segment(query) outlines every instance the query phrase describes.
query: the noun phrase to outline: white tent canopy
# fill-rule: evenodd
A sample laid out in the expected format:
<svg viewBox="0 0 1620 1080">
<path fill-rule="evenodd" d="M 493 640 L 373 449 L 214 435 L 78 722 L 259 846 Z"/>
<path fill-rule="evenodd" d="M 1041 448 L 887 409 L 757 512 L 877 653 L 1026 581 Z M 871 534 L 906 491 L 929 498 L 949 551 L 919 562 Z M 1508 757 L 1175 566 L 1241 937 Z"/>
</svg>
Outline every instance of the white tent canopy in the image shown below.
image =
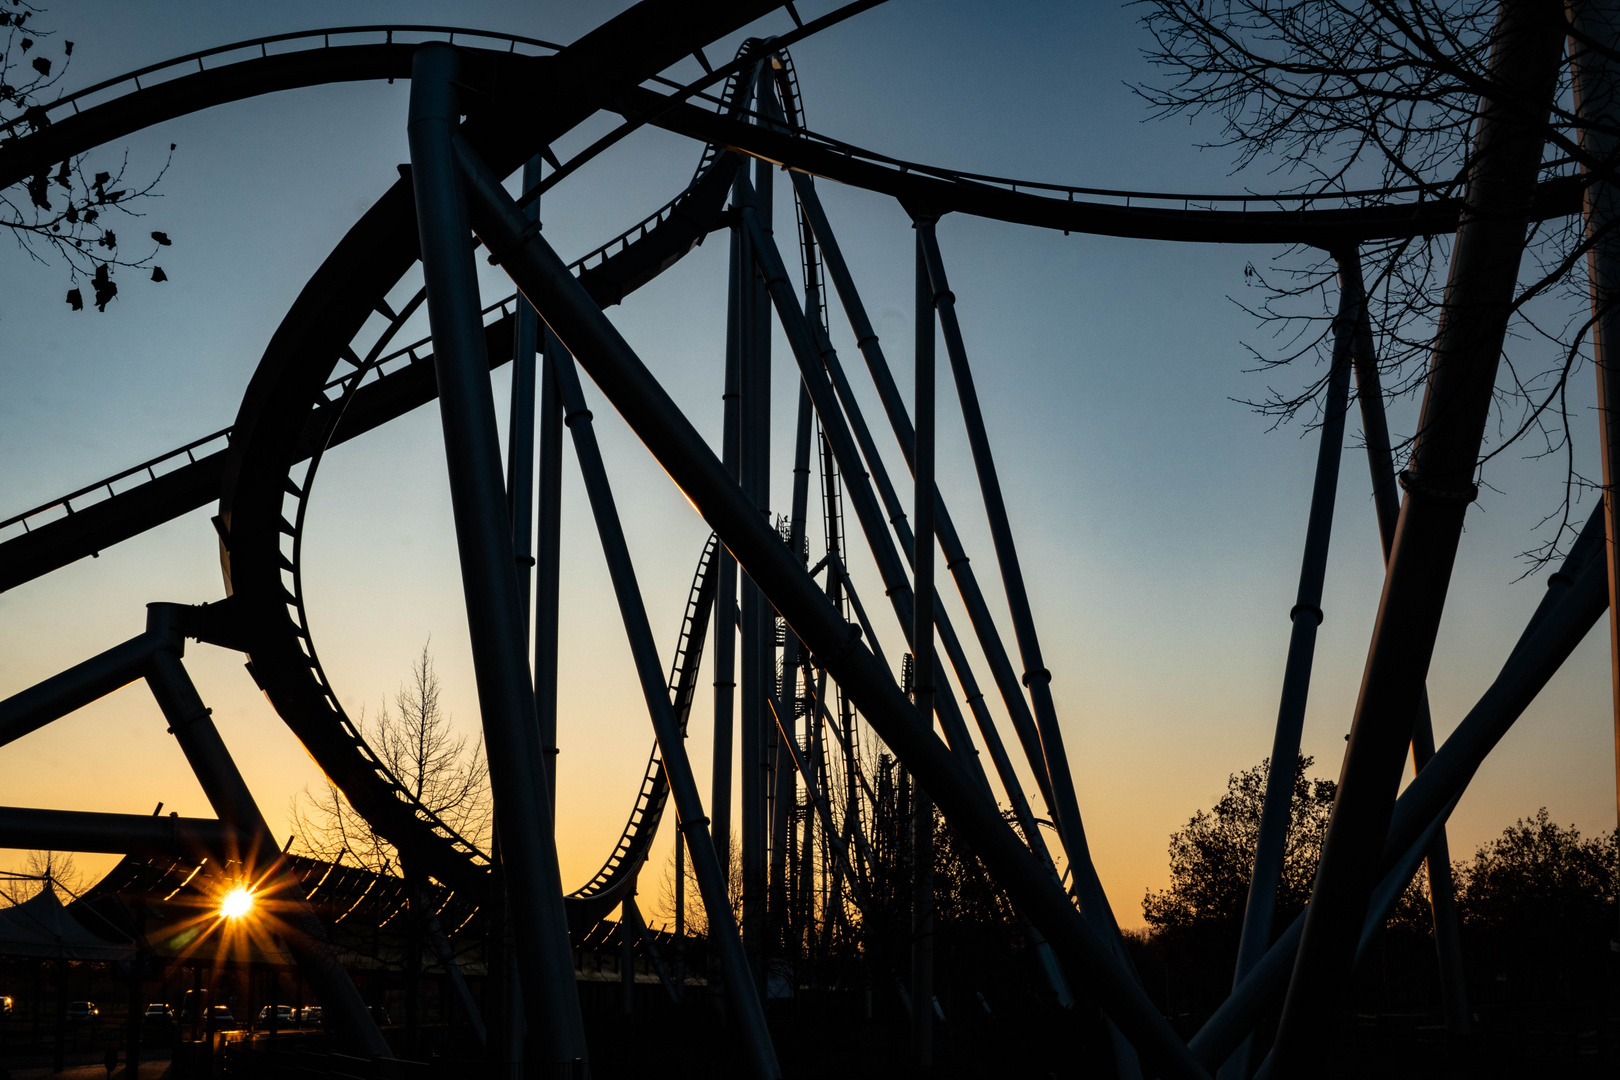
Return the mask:
<svg viewBox="0 0 1620 1080">
<path fill-rule="evenodd" d="M 129 941 L 121 944 L 109 942 L 91 932 L 63 907 L 53 887 L 48 884 L 38 894 L 23 903 L 0 911 L 0 956 L 34 956 L 69 960 L 114 961 L 131 959 L 135 947 Z"/>
</svg>

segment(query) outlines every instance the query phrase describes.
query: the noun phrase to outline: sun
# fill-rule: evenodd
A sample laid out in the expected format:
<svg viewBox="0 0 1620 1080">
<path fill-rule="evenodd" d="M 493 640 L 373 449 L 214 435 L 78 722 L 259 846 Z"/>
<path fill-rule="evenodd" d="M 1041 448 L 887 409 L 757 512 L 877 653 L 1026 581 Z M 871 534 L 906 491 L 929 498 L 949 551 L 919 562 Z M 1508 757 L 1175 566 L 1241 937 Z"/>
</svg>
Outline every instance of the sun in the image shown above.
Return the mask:
<svg viewBox="0 0 1620 1080">
<path fill-rule="evenodd" d="M 252 894 L 244 888 L 239 887 L 230 891 L 223 897 L 220 907 L 220 913 L 223 917 L 233 919 L 247 915 L 252 909 L 254 901 Z"/>
</svg>

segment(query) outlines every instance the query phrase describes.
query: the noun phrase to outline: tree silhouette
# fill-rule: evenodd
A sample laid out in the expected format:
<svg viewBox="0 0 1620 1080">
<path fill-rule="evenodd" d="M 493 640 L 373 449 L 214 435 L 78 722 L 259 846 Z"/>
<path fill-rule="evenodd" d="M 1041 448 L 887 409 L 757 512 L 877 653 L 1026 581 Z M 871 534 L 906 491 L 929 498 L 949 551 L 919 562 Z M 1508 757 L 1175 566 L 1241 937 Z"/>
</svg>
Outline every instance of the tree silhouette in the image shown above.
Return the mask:
<svg viewBox="0 0 1620 1080">
<path fill-rule="evenodd" d="M 27 854 L 21 871 L 14 877 L 7 877 L 0 889 L 0 908 L 23 903 L 52 885 L 58 888 L 66 901 L 71 902 L 88 884 L 87 875 L 78 868 L 73 853 L 45 850 L 31 850 Z"/>
<path fill-rule="evenodd" d="M 1479 847 L 1471 861 L 1457 863 L 1460 907 L 1466 932 L 1482 975 L 1504 974 L 1510 977 L 1513 992 L 1539 996 L 1574 993 L 1590 980 L 1600 984 L 1616 918 L 1617 834 L 1612 831 L 1584 840 L 1575 826 L 1559 827 L 1543 806 L 1533 818 L 1516 820 L 1500 837 Z"/>
<path fill-rule="evenodd" d="M 1230 938 L 1230 950 L 1234 957 L 1249 887 L 1269 764 L 1269 759 L 1229 777 L 1227 790 L 1210 811 L 1200 810 L 1169 839 L 1171 886 L 1159 891 L 1148 890 L 1143 901 L 1143 917 L 1157 935 L 1195 935 L 1203 948 Z M 1288 834 L 1277 902 L 1277 925 L 1283 926 L 1302 910 L 1308 899 L 1336 789 L 1334 781 L 1307 777 L 1315 759 L 1301 754 L 1296 764 Z"/>
<path fill-rule="evenodd" d="M 441 706 L 441 684 L 433 665 L 430 643 L 426 643 L 394 697 L 392 710 L 385 699 L 373 721 L 362 715 L 358 725 L 381 762 L 420 804 L 470 841 L 487 847 L 491 820 L 491 806 L 481 734 L 475 741 L 458 732 L 449 713 Z M 292 805 L 296 841 L 310 856 L 331 862 L 346 862 L 384 875 L 399 871 L 399 853 L 354 809 L 330 781 L 318 792 L 306 788 Z"/>
<path fill-rule="evenodd" d="M 153 195 L 169 166 L 176 145 L 170 143 L 169 156 L 156 174 L 142 181 L 129 177 L 127 151 L 116 165 L 98 169 L 91 155 L 80 155 L 46 169 L 9 188 L 0 189 L 0 226 L 9 231 L 22 251 L 42 266 L 58 258 L 67 265 L 71 286 L 65 300 L 73 311 L 83 310 L 86 302 L 80 280 L 89 285 L 92 305 L 102 312 L 120 291 L 112 276 L 115 268 L 150 268 L 152 282 L 167 281 L 167 274 L 154 262 L 158 251 L 172 243 L 164 231 L 149 231 L 150 249 L 135 255 L 113 227 L 120 215 L 134 220 L 144 215 L 137 207 Z M 75 44 L 39 27 L 35 19 L 46 9 L 22 0 L 0 0 L 0 146 L 51 124 L 44 105 L 60 85 L 70 65 Z"/>
<path fill-rule="evenodd" d="M 1152 41 L 1145 56 L 1161 75 L 1135 88 L 1158 117 L 1204 117 L 1219 125 L 1219 135 L 1204 145 L 1232 153 L 1237 170 L 1262 170 L 1261 189 L 1317 196 L 1371 190 L 1347 201 L 1364 206 L 1465 197 L 1481 101 L 1545 109 L 1546 103 L 1520 102 L 1489 74 L 1490 55 L 1501 44 L 1496 0 L 1144 0 L 1142 22 Z M 1554 557 L 1581 522 L 1571 520 L 1571 502 L 1595 482 L 1578 471 L 1567 390 L 1589 359 L 1584 343 L 1594 320 L 1586 257 L 1594 244 L 1607 241 L 1607 227 L 1588 235 L 1580 214 L 1531 226 L 1482 466 L 1511 446 L 1531 457 L 1553 456 L 1563 464 L 1563 501 L 1543 523 L 1554 527 L 1528 555 L 1536 565 Z M 1257 298 L 1239 301 L 1273 337 L 1250 350 L 1263 371 L 1315 360 L 1303 385 L 1271 387 L 1251 405 L 1278 421 L 1317 414 L 1328 380 L 1337 287 L 1335 262 L 1319 249 L 1303 247 L 1279 254 L 1269 267 L 1246 266 L 1246 282 Z M 1416 396 L 1424 386 L 1454 238 L 1442 236 L 1374 241 L 1362 245 L 1368 305 L 1384 389 L 1391 397 Z M 1541 177 L 1576 182 L 1616 178 L 1616 163 L 1583 148 L 1582 135 L 1603 132 L 1615 105 L 1599 92 L 1574 109 L 1567 67 L 1555 92 Z M 1563 25 L 1565 5 L 1548 3 L 1542 15 L 1568 33 L 1571 53 L 1607 57 L 1610 51 Z M 1392 448 L 1400 455 L 1417 435 L 1414 430 Z M 1310 205 L 1340 205 L 1330 198 Z"/>
</svg>

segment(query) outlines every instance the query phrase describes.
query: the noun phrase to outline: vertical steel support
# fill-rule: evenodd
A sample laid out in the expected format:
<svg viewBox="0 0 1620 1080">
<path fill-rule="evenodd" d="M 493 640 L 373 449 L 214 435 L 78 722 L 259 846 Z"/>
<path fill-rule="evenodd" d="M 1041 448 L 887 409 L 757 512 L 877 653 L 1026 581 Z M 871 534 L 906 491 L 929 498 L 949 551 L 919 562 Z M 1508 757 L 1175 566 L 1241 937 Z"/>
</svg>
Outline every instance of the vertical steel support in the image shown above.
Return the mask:
<svg viewBox="0 0 1620 1080">
<path fill-rule="evenodd" d="M 1616 819 L 1620 828 L 1620 616 L 1620 593 L 1615 582 L 1620 581 L 1620 301 L 1620 187 L 1584 162 L 1581 169 L 1591 180 L 1584 193 L 1584 211 L 1592 310 L 1592 344 L 1598 391 L 1598 410 L 1607 542 L 1606 550 L 1610 592 L 1610 643 L 1612 706 L 1615 741 Z M 1620 142 L 1613 125 L 1620 110 L 1620 65 L 1615 58 L 1620 45 L 1620 5 L 1611 0 L 1567 0 L 1573 33 L 1569 45 L 1579 143 L 1589 161 L 1603 161 L 1611 170 Z M 1607 347 L 1613 342 L 1618 347 L 1613 355 Z"/>
<path fill-rule="evenodd" d="M 536 711 L 555 819 L 555 777 L 552 753 L 555 745 L 556 691 L 557 549 L 551 535 L 534 542 L 535 497 L 536 357 L 540 322 L 531 305 L 520 298 L 515 304 L 512 377 L 508 432 L 507 495 L 519 600 L 524 624 L 528 624 L 531 570 L 538 563 L 531 550 L 540 555 L 533 626 Z M 491 930 L 505 943 L 505 955 L 491 965 L 498 1057 L 515 1074 L 521 1073 L 524 1026 L 521 1019 L 521 992 L 513 962 L 512 929 L 506 917 L 507 906 L 504 895 L 497 904 Z M 530 190 L 541 180 L 541 159 L 537 155 L 524 165 L 523 190 Z M 505 870 L 496 865 L 490 887 L 506 890 Z M 525 216 L 538 222 L 539 199 L 528 205 Z M 497 864 L 502 856 L 497 836 L 493 848 Z M 546 515 L 542 506 L 542 533 Z"/>
<path fill-rule="evenodd" d="M 564 350 L 554 361 L 565 413 L 615 593 L 676 810 L 680 830 L 686 840 L 711 926 L 711 938 L 717 945 L 731 1009 L 741 1032 L 754 1077 L 775 1080 L 780 1072 L 741 938 L 732 917 L 726 885 L 685 748 L 684 738 L 670 702 L 669 693 L 592 424 L 592 415 L 586 407 L 573 358 Z"/>
<path fill-rule="evenodd" d="M 1364 298 L 1354 340 L 1352 356 L 1382 549 L 1386 564 L 1393 546 L 1400 509 L 1396 474 L 1368 308 Z M 1448 1032 L 1455 1037 L 1465 1037 L 1471 1032 L 1471 1015 L 1467 1000 L 1466 974 L 1462 956 L 1460 928 L 1448 842 L 1442 821 L 1426 860 L 1430 898 L 1431 920 L 1435 937 L 1444 1011 Z M 1414 773 L 1421 771 L 1436 753 L 1430 708 L 1426 691 L 1415 716 L 1412 746 Z M 1358 290 L 1364 292 L 1359 258 L 1346 261 L 1342 272 L 1353 275 Z"/>
<path fill-rule="evenodd" d="M 1075 889 L 1083 911 L 1117 938 L 1118 928 L 1092 864 L 1049 684 L 1051 676 L 1044 663 L 1018 555 L 955 309 L 935 235 L 930 231 L 919 233 L 936 298 L 936 304 L 1009 605 L 1009 610 L 1025 668 L 1022 681 L 1029 691 L 1047 773 L 1053 789 L 1057 822 L 1074 872 Z"/>
<path fill-rule="evenodd" d="M 370 1056 L 393 1057 L 360 995 L 341 963 L 323 925 L 305 899 L 298 879 L 287 866 L 260 811 L 182 663 L 184 640 L 180 625 L 181 605 L 159 603 L 149 605 L 147 631 L 166 643 L 151 653 L 146 672 L 147 683 L 215 814 L 225 824 L 252 838 L 252 850 L 240 853 L 241 864 L 250 873 L 263 876 L 260 888 L 283 923 L 283 937 L 301 973 L 321 1000 L 337 1043 L 352 1052 Z"/>
<path fill-rule="evenodd" d="M 512 529 L 512 543 L 519 600 L 525 626 L 528 622 L 531 569 L 537 563 L 533 556 L 535 457 L 535 365 L 539 320 L 532 307 L 520 298 L 514 305 L 513 352 L 509 414 L 507 471 L 507 506 Z M 541 180 L 541 159 L 535 155 L 523 168 L 523 190 L 533 189 Z M 539 201 L 534 200 L 525 213 L 531 220 L 538 221 Z"/>
<path fill-rule="evenodd" d="M 921 716 L 933 717 L 935 656 L 934 643 L 935 591 L 934 587 L 935 357 L 936 328 L 933 296 L 923 255 L 923 232 L 933 229 L 933 218 L 916 220 L 914 410 L 916 431 L 913 503 L 914 540 L 912 553 L 913 597 L 912 649 L 915 658 L 913 700 Z M 932 1072 L 934 885 L 933 805 L 920 781 L 916 786 L 912 822 L 914 875 L 911 974 L 911 1045 L 913 1069 L 922 1076 Z"/>
<path fill-rule="evenodd" d="M 1597 555 L 1603 540 L 1603 508 L 1599 506 L 1562 565 L 1549 579 L 1546 592 L 1494 682 L 1396 802 L 1378 868 L 1386 874 L 1378 890 L 1405 888 L 1406 881 L 1391 882 L 1388 870 L 1419 841 L 1436 820 L 1442 820 L 1488 754 L 1585 637 L 1607 605 L 1606 569 Z M 1303 913 L 1281 934 L 1261 961 L 1193 1037 L 1190 1045 L 1201 1061 L 1221 1061 L 1231 1054 L 1272 1000 L 1286 988 L 1305 921 Z M 1373 926 L 1370 909 L 1360 932 L 1363 939 Z"/>
<path fill-rule="evenodd" d="M 431 42 L 418 48 L 414 58 L 408 129 L 417 214 L 447 462 L 476 679 L 490 767 L 530 1037 L 551 1067 L 568 1067 L 587 1058 L 553 834 L 550 792 L 541 749 L 501 473 L 501 466 L 467 212 L 452 153 L 452 141 L 459 119 L 455 88 L 459 59 L 454 47 Z"/>
<path fill-rule="evenodd" d="M 1032 713 L 944 503 L 936 491 L 938 538 L 974 629 L 1050 815 L 1057 819 L 1050 781 Z M 914 463 L 914 435 L 910 419 L 875 333 L 809 177 L 795 172 L 792 177 L 833 281 L 908 467 Z M 859 438 L 864 427 L 856 402 L 838 366 L 828 364 L 841 399 Z M 1020 784 L 1014 806 L 1024 798 Z M 875 450 L 867 456 L 870 463 L 876 457 Z M 874 474 L 880 466 L 873 462 Z"/>
<path fill-rule="evenodd" d="M 1376 873 L 1436 636 L 1467 507 L 1477 494 L 1473 479 L 1514 294 L 1545 138 L 1545 127 L 1562 52 L 1564 23 L 1558 5 L 1547 0 L 1509 0 L 1501 6 L 1490 56 L 1490 86 L 1502 88 L 1502 102 L 1482 98 L 1464 199 L 1411 465 L 1401 478 L 1406 491 L 1333 809 L 1272 1056 L 1279 1076 L 1305 1073 L 1326 1039 L 1332 1012 L 1348 975 Z"/>
<path fill-rule="evenodd" d="M 789 630 L 782 643 L 780 687 L 773 687 L 773 692 L 788 708 L 786 733 L 773 723 L 773 730 L 777 731 L 777 750 L 774 763 L 775 793 L 772 826 L 772 901 L 780 908 L 774 921 L 785 932 L 795 917 L 795 901 L 789 888 L 789 876 L 798 865 L 792 857 L 794 832 L 790 825 L 797 802 L 797 773 L 793 766 L 793 754 L 784 743 L 798 739 L 796 702 L 797 696 L 800 642 Z M 801 385 L 798 397 L 788 543 L 798 560 L 805 562 L 805 521 L 807 512 L 812 411 L 808 393 Z M 806 815 L 807 828 L 813 825 L 813 815 Z"/>
<path fill-rule="evenodd" d="M 619 948 L 620 1004 L 621 1016 L 628 1018 L 634 1015 L 635 962 L 634 951 L 635 933 L 630 914 L 633 899 L 627 897 L 621 908 L 617 932 Z"/>
<path fill-rule="evenodd" d="M 713 756 L 710 805 L 713 816 L 713 836 L 728 882 L 731 876 L 734 847 L 732 824 L 732 781 L 736 693 L 736 656 L 738 577 L 735 559 L 722 543 L 716 556 L 718 577 L 713 626 L 714 646 Z M 740 481 L 740 373 L 744 316 L 743 283 L 747 272 L 741 224 L 731 227 L 727 305 L 727 332 L 723 403 L 722 461 L 729 474 Z M 738 205 L 739 196 L 733 195 L 733 206 Z"/>
<path fill-rule="evenodd" d="M 1353 269 L 1356 255 L 1338 257 L 1340 285 L 1338 310 L 1332 326 L 1334 341 L 1319 435 L 1319 446 L 1295 603 L 1289 614 L 1291 629 L 1281 695 L 1233 982 L 1237 987 L 1264 955 L 1271 941 L 1277 892 L 1281 878 L 1318 627 L 1323 618 L 1321 605 L 1341 463 L 1353 343 L 1364 304 L 1359 273 Z M 1249 1075 L 1252 1040 L 1247 1040 L 1220 1071 L 1221 1080 L 1242 1080 Z"/>
<path fill-rule="evenodd" d="M 877 733 L 928 787 L 936 803 L 1013 901 L 1021 907 L 1163 1077 L 1202 1080 L 1207 1074 L 1107 944 L 1088 924 L 1007 823 L 963 762 L 933 735 L 894 680 L 770 528 L 715 454 L 541 235 L 528 233 L 512 198 L 465 143 L 457 139 L 456 152 L 471 194 L 479 231 L 491 248 L 504 252 L 502 265 L 640 438 L 820 662 L 856 702 Z M 783 325 L 796 350 L 814 351 L 801 315 Z"/>
<path fill-rule="evenodd" d="M 739 578 L 740 629 L 739 724 L 740 767 L 738 840 L 740 852 L 742 938 L 761 993 L 765 987 L 763 944 L 767 877 L 766 859 L 768 767 L 762 719 L 765 690 L 768 622 L 758 588 L 745 576 Z M 761 417 L 759 341 L 756 274 L 753 267 L 751 236 L 743 235 L 741 348 L 739 370 L 740 437 L 739 480 L 762 519 L 769 520 L 767 476 L 761 476 L 761 443 L 769 440 L 759 429 L 762 423 L 768 425 L 768 415 Z"/>
<path fill-rule="evenodd" d="M 563 439 L 562 409 L 550 361 L 562 348 L 550 330 L 541 331 L 539 455 L 536 544 L 537 548 L 534 632 L 534 662 L 537 716 L 553 821 L 555 817 L 555 794 L 559 751 L 557 743 L 557 688 L 560 592 L 561 498 Z"/>
<path fill-rule="evenodd" d="M 677 828 L 674 840 L 675 891 L 674 918 L 675 949 L 674 996 L 678 1004 L 684 994 L 686 937 L 685 902 L 686 848 L 684 835 Z"/>
</svg>

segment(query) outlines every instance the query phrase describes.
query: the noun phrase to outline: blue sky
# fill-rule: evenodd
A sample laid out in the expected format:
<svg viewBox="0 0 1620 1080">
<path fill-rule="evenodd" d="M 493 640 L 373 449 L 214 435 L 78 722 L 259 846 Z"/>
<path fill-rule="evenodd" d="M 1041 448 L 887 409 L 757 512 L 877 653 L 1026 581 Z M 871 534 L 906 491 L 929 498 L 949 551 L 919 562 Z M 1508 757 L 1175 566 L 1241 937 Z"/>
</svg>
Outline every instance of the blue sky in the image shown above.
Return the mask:
<svg viewBox="0 0 1620 1080">
<path fill-rule="evenodd" d="M 1071 236 L 953 216 L 938 226 L 1027 573 L 1098 867 L 1122 923 L 1139 924 L 1141 892 L 1166 882 L 1165 838 L 1270 748 L 1316 448 L 1313 432 L 1271 425 L 1238 402 L 1315 377 L 1309 371 L 1256 374 L 1242 343 L 1267 339 L 1233 301 L 1247 298 L 1243 267 L 1276 251 Z M 97 153 L 149 174 L 175 142 L 173 165 L 142 224 L 172 235 L 162 286 L 129 275 L 107 314 L 68 312 L 64 268 L 36 266 L 15 250 L 0 259 L 0 513 L 6 516 L 230 423 L 266 341 L 311 272 L 404 162 L 407 86 L 366 83 L 287 92 L 180 118 Z M 793 50 L 812 128 L 899 157 L 1037 180 L 1156 190 L 1267 190 L 1274 178 L 1231 175 L 1228 153 L 1195 149 L 1212 131 L 1183 121 L 1151 121 L 1126 83 L 1149 78 L 1134 9 L 1084 4 L 994 5 L 893 0 Z M 430 635 L 456 720 L 471 731 L 478 722 L 436 412 L 429 407 L 327 457 L 311 511 L 307 587 L 320 654 L 351 713 L 389 697 Z M 651 736 L 573 465 L 565 469 L 565 619 L 560 815 L 565 879 L 583 882 L 606 856 L 631 805 Z M 208 509 L 0 596 L 0 695 L 10 694 L 140 631 L 147 601 L 205 602 L 223 596 Z M 1600 625 L 1488 763 L 1453 818 L 1453 852 L 1464 853 L 1539 806 L 1591 833 L 1613 827 L 1614 760 L 1604 628 Z M 1429 688 L 1442 738 L 1486 687 L 1544 587 L 1515 559 L 1556 497 L 1560 466 L 1506 455 L 1487 474 L 1493 487 L 1470 514 Z M 5 749 L 0 771 L 11 804 L 207 814 L 206 805 L 143 688 L 131 687 Z M 40 20 L 76 41 L 69 88 L 185 52 L 264 34 L 367 22 L 444 22 L 442 4 L 60 3 Z M 1320 776 L 1336 775 L 1383 575 L 1366 469 L 1351 418 L 1305 740 Z M 610 315 L 706 435 L 719 438 L 726 257 L 718 236 Z M 597 421 L 660 648 L 671 647 L 705 528 L 609 407 Z M 585 252 L 666 201 L 688 178 L 700 148 L 650 130 L 630 138 L 546 198 L 546 236 L 566 258 Z M 822 183 L 821 194 L 902 386 L 910 384 L 912 234 L 903 211 L 883 197 Z M 196 645 L 186 660 L 271 821 L 319 774 L 243 673 L 240 656 Z M 622 4 L 467 3 L 454 6 L 457 23 L 568 42 L 615 13 Z M 941 475 L 959 527 L 986 580 L 993 565 L 953 393 L 942 381 Z M 785 509 L 794 390 L 782 340 L 777 343 L 774 494 Z M 1589 370 L 1575 383 L 1580 465 L 1597 472 Z M 699 721 L 689 745 L 707 791 L 708 732 Z M 834 340 L 852 371 L 859 366 L 848 326 L 834 318 Z M 600 117 L 557 148 L 564 154 L 607 128 Z M 1415 406 L 1397 402 L 1391 421 L 1409 431 Z M 791 24 L 779 13 L 750 31 L 781 32 Z M 898 641 L 892 618 L 874 611 L 886 643 Z M 860 557 L 871 606 L 882 594 Z M 505 293 L 491 270 L 485 300 Z M 705 686 L 693 716 L 709 715 Z"/>
</svg>

